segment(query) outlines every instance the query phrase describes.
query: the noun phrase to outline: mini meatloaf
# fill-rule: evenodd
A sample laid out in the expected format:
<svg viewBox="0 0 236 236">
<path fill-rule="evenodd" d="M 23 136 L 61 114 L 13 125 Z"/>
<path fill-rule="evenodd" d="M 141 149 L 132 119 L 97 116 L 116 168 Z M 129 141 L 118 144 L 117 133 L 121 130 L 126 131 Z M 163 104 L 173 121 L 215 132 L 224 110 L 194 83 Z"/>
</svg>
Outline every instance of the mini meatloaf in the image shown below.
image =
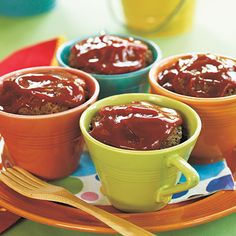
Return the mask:
<svg viewBox="0 0 236 236">
<path fill-rule="evenodd" d="M 158 106 L 144 101 L 139 102 L 133 102 L 125 105 L 107 106 L 101 109 L 92 120 L 91 125 L 90 135 L 99 141 L 108 145 L 120 148 L 134 150 L 156 150 L 171 147 L 180 144 L 183 140 L 183 120 L 179 113 L 173 109 Z"/>
<path fill-rule="evenodd" d="M 157 80 L 160 85 L 166 89 L 176 93 L 188 96 L 204 98 L 210 98 L 230 96 L 236 94 L 236 63 L 234 60 L 218 56 L 211 54 L 193 54 L 180 58 L 174 63 L 157 75 Z"/>
<path fill-rule="evenodd" d="M 72 108 L 78 106 L 86 101 L 89 95 L 85 81 L 74 74 L 64 71 L 55 71 L 51 70 L 44 73 L 32 73 L 17 75 L 9 79 L 3 81 L 0 90 L 0 110 L 10 113 L 25 115 L 41 115 L 61 112 Z"/>
<path fill-rule="evenodd" d="M 149 65 L 153 60 L 152 52 L 149 49 L 147 45 L 139 40 L 132 38 L 122 38 L 117 36 L 107 35 L 93 37 L 77 42 L 71 49 L 68 62 L 71 67 L 75 68 L 80 69 L 89 73 L 100 74 L 119 74 L 126 73 L 138 70 L 143 68 Z"/>
</svg>

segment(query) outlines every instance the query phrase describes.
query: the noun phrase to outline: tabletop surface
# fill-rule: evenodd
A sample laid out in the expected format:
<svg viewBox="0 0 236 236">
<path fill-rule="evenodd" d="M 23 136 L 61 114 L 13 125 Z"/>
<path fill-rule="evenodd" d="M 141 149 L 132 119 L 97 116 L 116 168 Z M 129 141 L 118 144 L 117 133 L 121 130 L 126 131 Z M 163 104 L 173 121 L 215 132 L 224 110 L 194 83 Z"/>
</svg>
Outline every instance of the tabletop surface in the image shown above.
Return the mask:
<svg viewBox="0 0 236 236">
<path fill-rule="evenodd" d="M 105 0 L 71 0 L 67 1 L 63 0 L 58 0 L 55 9 L 49 13 L 32 17 L 12 18 L 0 16 L 0 60 L 14 51 L 28 45 L 62 35 L 68 39 L 72 39 L 86 35 L 95 34 L 103 30 L 110 33 L 129 33 L 124 27 L 115 22 Z M 236 1 L 232 0 L 197 0 L 196 11 L 194 25 L 191 31 L 181 35 L 169 37 L 152 37 L 151 39 L 157 43 L 162 50 L 164 57 L 174 54 L 189 52 L 211 52 L 236 57 L 236 53 L 235 40 L 236 36 L 235 15 Z M 158 233 L 161 236 L 169 236 L 173 235 L 180 236 L 185 236 L 189 235 L 194 236 L 215 235 L 219 236 L 224 235 L 236 235 L 236 214 L 232 214 L 209 223 L 181 230 Z M 39 236 L 55 235 L 60 236 L 66 235 L 71 236 L 78 235 L 78 232 L 69 230 L 62 229 L 40 224 L 27 220 L 21 220 L 13 227 L 1 235 L 6 236 L 26 236 L 30 235 Z M 80 233 L 81 236 L 101 235 L 102 234 Z"/>
</svg>

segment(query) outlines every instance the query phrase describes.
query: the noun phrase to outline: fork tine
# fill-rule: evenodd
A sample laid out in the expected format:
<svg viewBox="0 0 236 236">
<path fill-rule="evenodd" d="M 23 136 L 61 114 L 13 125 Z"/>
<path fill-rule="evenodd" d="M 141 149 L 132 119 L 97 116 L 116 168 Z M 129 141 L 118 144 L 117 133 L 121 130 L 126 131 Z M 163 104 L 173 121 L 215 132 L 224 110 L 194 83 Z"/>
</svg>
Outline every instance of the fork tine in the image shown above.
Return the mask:
<svg viewBox="0 0 236 236">
<path fill-rule="evenodd" d="M 47 184 L 47 183 L 34 176 L 28 172 L 21 168 L 17 166 L 13 166 L 12 168 L 18 172 L 23 175 L 22 178 L 27 178 L 33 181 L 34 181 L 34 183 L 38 186 L 46 186 Z"/>
<path fill-rule="evenodd" d="M 29 184 L 28 181 L 23 180 L 19 178 L 10 171 L 11 168 L 7 168 L 6 170 L 2 171 L 2 174 L 10 179 L 16 183 L 17 183 L 26 188 L 30 190 L 33 190 L 37 188 Z"/>
<path fill-rule="evenodd" d="M 41 185 L 40 185 L 34 181 L 33 181 L 30 179 L 26 177 L 18 171 L 12 168 L 6 168 L 6 172 L 10 173 L 15 176 L 15 177 L 19 179 L 19 181 L 22 181 L 27 184 L 31 186 L 32 188 L 33 189 L 41 187 Z M 16 183 L 18 180 L 16 181 L 15 179 Z"/>
<path fill-rule="evenodd" d="M 4 172 L 2 171 L 0 174 L 0 180 L 8 186 L 17 192 L 28 197 L 31 197 L 31 190 L 25 187 L 18 183 L 17 183 L 13 180 L 7 176 L 6 176 Z"/>
</svg>

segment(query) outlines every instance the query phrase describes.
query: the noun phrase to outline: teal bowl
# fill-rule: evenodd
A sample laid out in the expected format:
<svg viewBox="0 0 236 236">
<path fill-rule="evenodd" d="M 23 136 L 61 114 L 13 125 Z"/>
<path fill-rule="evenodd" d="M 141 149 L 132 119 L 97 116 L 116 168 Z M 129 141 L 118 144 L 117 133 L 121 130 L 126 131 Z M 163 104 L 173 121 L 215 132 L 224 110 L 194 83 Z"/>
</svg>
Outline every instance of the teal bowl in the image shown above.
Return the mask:
<svg viewBox="0 0 236 236">
<path fill-rule="evenodd" d="M 132 36 L 132 37 L 145 43 L 151 51 L 153 55 L 153 62 L 145 68 L 135 71 L 127 73 L 111 75 L 101 74 L 95 74 L 89 73 L 95 78 L 96 78 L 100 86 L 100 91 L 99 98 L 102 98 L 118 94 L 129 93 L 139 93 L 148 92 L 149 87 L 148 78 L 148 74 L 150 69 L 153 65 L 155 63 L 161 59 L 161 51 L 158 45 L 151 41 L 140 37 Z M 80 38 L 67 42 L 60 46 L 56 54 L 57 60 L 60 66 L 65 67 L 70 67 L 68 64 L 68 60 L 70 52 L 71 47 L 77 42 L 91 37 L 92 36 L 87 36 L 89 37 Z M 125 38 L 131 37 L 126 35 L 116 35 Z"/>
<path fill-rule="evenodd" d="M 37 15 L 42 13 L 46 13 L 54 8 L 56 4 L 56 0 L 0 0 L 0 15 L 2 15 L 12 17 L 20 17 Z"/>
</svg>

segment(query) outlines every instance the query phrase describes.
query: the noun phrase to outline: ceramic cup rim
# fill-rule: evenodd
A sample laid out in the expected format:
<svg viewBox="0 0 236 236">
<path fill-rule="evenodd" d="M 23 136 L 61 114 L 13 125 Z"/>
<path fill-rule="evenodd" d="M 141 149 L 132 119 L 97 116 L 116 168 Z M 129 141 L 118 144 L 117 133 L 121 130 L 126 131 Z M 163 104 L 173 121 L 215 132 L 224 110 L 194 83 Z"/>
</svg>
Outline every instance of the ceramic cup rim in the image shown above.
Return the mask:
<svg viewBox="0 0 236 236">
<path fill-rule="evenodd" d="M 90 98 L 84 103 L 80 105 L 70 109 L 63 111 L 51 114 L 37 115 L 23 115 L 10 113 L 3 111 L 0 110 L 0 115 L 2 115 L 11 118 L 24 119 L 29 120 L 36 119 L 34 120 L 52 119 L 54 118 L 68 115 L 77 111 L 82 111 L 88 106 L 94 102 L 95 102 L 98 96 L 100 89 L 99 90 L 99 85 L 96 79 L 92 76 L 89 74 L 83 71 L 75 69 L 69 68 L 65 68 L 57 66 L 39 66 L 35 67 L 31 67 L 14 71 L 6 74 L 0 77 L 0 82 L 5 80 L 5 79 L 10 77 L 16 74 L 17 73 L 26 73 L 34 71 L 44 71 L 48 69 L 51 70 L 59 70 L 57 71 L 65 70 L 68 72 L 79 75 L 84 78 L 85 77 L 91 81 L 94 85 L 95 89 L 94 88 L 94 92 Z"/>
<path fill-rule="evenodd" d="M 143 93 L 131 93 L 127 94 L 123 94 L 111 96 L 97 101 L 85 110 L 82 115 L 79 122 L 80 124 L 80 128 L 83 135 L 93 143 L 105 149 L 125 154 L 130 154 L 130 153 L 134 154 L 138 156 L 144 156 L 144 154 L 165 154 L 172 151 L 176 150 L 176 148 L 180 149 L 187 146 L 195 140 L 197 140 L 198 137 L 200 133 L 202 127 L 202 123 L 200 118 L 196 111 L 189 106 L 181 102 L 174 99 L 159 95 Z M 87 130 L 85 126 L 86 120 L 87 120 L 89 115 L 88 115 L 92 110 L 96 110 L 97 111 L 96 107 L 100 108 L 104 106 L 103 104 L 109 101 L 119 100 L 120 97 L 124 97 L 128 100 L 126 101 L 129 102 L 136 99 L 136 97 L 143 98 L 143 100 L 147 101 L 151 98 L 161 99 L 167 101 L 173 105 L 174 104 L 181 106 L 181 111 L 182 113 L 184 109 L 184 114 L 187 111 L 192 113 L 196 121 L 197 126 L 192 136 L 185 141 L 179 144 L 172 147 L 167 148 L 158 150 L 131 150 L 114 147 L 103 143 L 97 140 L 90 135 Z M 92 116 L 90 119 L 91 120 Z"/>
<path fill-rule="evenodd" d="M 169 66 L 172 61 L 175 61 L 180 58 L 187 56 L 196 55 L 201 55 L 212 54 L 221 57 L 221 58 L 230 59 L 236 62 L 236 59 L 229 56 L 218 54 L 206 52 L 193 52 L 191 53 L 186 53 L 173 55 L 162 59 L 154 65 L 151 69 L 149 73 L 149 79 L 150 85 L 161 91 L 166 96 L 168 96 L 172 98 L 177 99 L 183 102 L 194 104 L 209 105 L 216 106 L 223 103 L 231 102 L 236 99 L 236 95 L 227 96 L 223 97 L 205 98 L 194 97 L 180 94 L 170 91 L 164 88 L 158 83 L 156 79 L 157 71 L 163 71 L 163 69 L 159 70 L 160 66 L 165 68 Z"/>
<path fill-rule="evenodd" d="M 151 69 L 153 65 L 159 61 L 162 57 L 162 53 L 160 48 L 157 44 L 152 41 L 135 35 L 115 34 L 108 34 L 111 35 L 126 38 L 132 37 L 133 38 L 145 43 L 148 47 L 152 49 L 156 52 L 157 56 L 153 61 L 153 62 L 144 68 L 134 71 L 126 73 L 116 74 L 106 75 L 108 74 L 99 74 L 86 72 L 92 75 L 94 77 L 100 80 L 105 80 L 109 78 L 114 80 L 115 79 L 119 80 L 120 79 L 126 79 L 132 77 L 138 76 L 146 73 Z M 99 36 L 99 34 L 95 34 L 97 35 L 89 35 L 71 40 L 64 43 L 59 47 L 56 53 L 56 57 L 58 62 L 62 67 L 71 68 L 73 67 L 71 67 L 62 60 L 62 55 L 65 49 L 72 46 L 77 42 L 92 37 Z"/>
</svg>

